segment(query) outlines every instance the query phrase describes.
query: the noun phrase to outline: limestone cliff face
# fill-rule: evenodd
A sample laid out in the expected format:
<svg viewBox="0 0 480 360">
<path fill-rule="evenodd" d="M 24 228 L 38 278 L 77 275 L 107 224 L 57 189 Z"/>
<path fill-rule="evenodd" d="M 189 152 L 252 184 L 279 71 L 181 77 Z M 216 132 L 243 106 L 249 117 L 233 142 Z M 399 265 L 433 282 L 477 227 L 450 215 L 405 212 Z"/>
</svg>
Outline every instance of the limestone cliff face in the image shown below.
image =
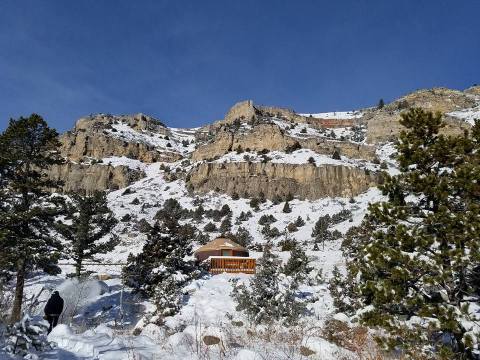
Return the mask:
<svg viewBox="0 0 480 360">
<path fill-rule="evenodd" d="M 111 156 L 124 156 L 145 162 L 166 161 L 176 161 L 182 158 L 181 154 L 165 149 L 159 149 L 147 142 L 136 139 L 123 139 L 115 135 L 117 131 L 113 126 L 119 123 L 124 124 L 135 131 L 149 132 L 160 135 L 167 136 L 171 133 L 161 122 L 142 114 L 121 116 L 104 115 L 100 114 L 92 117 L 82 118 L 78 120 L 73 130 L 65 133 L 60 137 L 61 147 L 61 154 L 66 158 L 76 162 L 87 157 L 92 157 L 98 159 Z"/>
<path fill-rule="evenodd" d="M 311 138 L 299 140 L 302 148 L 308 148 L 320 154 L 331 155 L 336 151 L 341 155 L 351 158 L 372 161 L 376 156 L 376 147 L 374 146 L 354 143 L 346 141 L 335 141 L 323 139 Z"/>
<path fill-rule="evenodd" d="M 243 197 L 257 197 L 262 191 L 268 200 L 277 197 L 285 198 L 289 193 L 301 199 L 316 199 L 329 196 L 337 196 L 348 197 L 357 195 L 376 185 L 378 181 L 378 175 L 367 173 L 365 170 L 353 167 L 329 165 L 316 166 L 309 164 L 296 165 L 292 164 L 235 162 L 237 163 L 203 163 L 189 173 L 189 183 L 193 190 L 203 193 L 214 191 L 231 194 L 235 193 Z"/>
<path fill-rule="evenodd" d="M 73 161 L 78 161 L 87 157 L 91 157 L 96 159 L 100 159 L 111 156 L 123 156 L 149 163 L 159 161 L 173 162 L 182 158 L 181 154 L 167 151 L 158 151 L 151 145 L 138 142 L 130 142 L 104 134 L 100 132 L 74 131 L 66 133 L 60 136 L 61 148 L 61 154 L 66 158 Z"/>
<path fill-rule="evenodd" d="M 60 180 L 64 182 L 62 190 L 65 192 L 77 192 L 89 194 L 95 191 L 112 190 L 116 190 L 127 186 L 133 182 L 138 180 L 144 176 L 143 172 L 130 169 L 124 166 L 118 166 L 114 167 L 105 165 L 97 164 L 85 165 L 70 163 L 52 166 L 47 173 L 49 177 L 55 180 Z"/>
<path fill-rule="evenodd" d="M 284 151 L 295 146 L 299 146 L 310 149 L 320 154 L 331 155 L 337 150 L 341 155 L 352 158 L 369 160 L 370 162 L 375 156 L 375 147 L 373 146 L 352 143 L 347 141 L 333 141 L 322 138 L 294 138 L 285 134 L 276 124 L 259 124 L 249 131 L 241 133 L 230 130 L 226 127 L 222 127 L 217 134 L 213 141 L 197 148 L 192 155 L 192 160 L 197 161 L 219 157 L 229 152 L 240 148 L 244 150 L 260 151 L 266 149 L 270 151 Z"/>
<path fill-rule="evenodd" d="M 465 108 L 469 108 L 475 104 L 475 100 L 471 95 L 464 92 L 442 88 L 433 88 L 435 89 L 417 91 L 407 95 L 389 104 L 382 109 L 375 109 L 366 111 L 363 119 L 367 124 L 367 141 L 370 143 L 378 143 L 395 140 L 400 132 L 404 128 L 399 123 L 401 112 L 407 110 L 412 107 L 420 107 L 429 111 L 445 113 Z M 446 117 L 447 126 L 442 131 L 447 134 L 458 134 L 463 133 L 463 129 L 466 129 L 470 127 L 467 123 Z M 471 91 L 476 91 L 473 87 Z"/>
</svg>

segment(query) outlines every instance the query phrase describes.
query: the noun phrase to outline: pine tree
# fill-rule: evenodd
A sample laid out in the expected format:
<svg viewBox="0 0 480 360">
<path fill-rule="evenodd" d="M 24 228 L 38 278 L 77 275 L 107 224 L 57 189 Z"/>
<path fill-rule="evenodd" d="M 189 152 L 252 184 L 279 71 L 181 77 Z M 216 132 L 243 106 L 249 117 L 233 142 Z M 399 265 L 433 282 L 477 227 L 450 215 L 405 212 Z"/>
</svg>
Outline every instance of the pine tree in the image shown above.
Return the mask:
<svg viewBox="0 0 480 360">
<path fill-rule="evenodd" d="M 283 268 L 283 273 L 288 276 L 292 276 L 293 277 L 300 282 L 305 280 L 306 276 L 314 269 L 309 265 L 310 261 L 307 256 L 301 245 L 294 241 L 293 249 L 291 251 L 291 255 L 289 259 Z"/>
<path fill-rule="evenodd" d="M 383 98 L 381 98 L 378 103 L 377 108 L 378 109 L 382 109 L 385 105 Z"/>
<path fill-rule="evenodd" d="M 130 255 L 127 261 L 127 264 L 123 271 L 123 276 L 126 283 L 137 291 L 148 296 L 154 297 L 161 283 L 175 274 L 179 284 L 182 284 L 190 278 L 198 275 L 197 270 L 194 265 L 194 260 L 192 256 L 192 242 L 194 238 L 190 231 L 185 231 L 184 226 L 179 225 L 174 219 L 170 218 L 161 223 L 155 223 L 141 252 L 137 256 Z"/>
<path fill-rule="evenodd" d="M 232 225 L 231 220 L 231 213 L 230 215 L 225 217 L 220 226 L 219 229 L 222 234 L 223 235 L 227 233 L 231 230 Z"/>
<path fill-rule="evenodd" d="M 315 225 L 312 231 L 312 235 L 311 235 L 315 240 L 316 243 L 322 243 L 323 248 L 324 250 L 325 241 L 327 241 L 331 239 L 331 234 L 328 229 L 331 223 L 331 219 L 329 215 L 328 214 L 324 216 L 321 216 L 315 224 Z"/>
<path fill-rule="evenodd" d="M 291 211 L 292 211 L 288 201 L 286 201 L 284 206 L 282 210 L 285 213 L 291 213 Z"/>
<path fill-rule="evenodd" d="M 117 237 L 112 235 L 108 241 L 101 241 L 105 236 L 109 234 L 117 222 L 113 215 L 112 211 L 108 208 L 106 196 L 104 192 L 96 192 L 91 196 L 76 194 L 70 194 L 71 201 L 66 204 L 66 214 L 65 221 L 61 221 L 57 222 L 57 230 L 65 239 L 68 243 L 67 251 L 69 256 L 75 261 L 75 273 L 78 278 L 81 274 L 82 270 L 82 264 L 84 260 L 94 260 L 95 255 L 102 254 L 112 250 L 118 244 Z"/>
<path fill-rule="evenodd" d="M 235 236 L 235 240 L 238 244 L 242 246 L 247 247 L 252 243 L 253 239 L 253 238 L 249 231 L 244 227 L 239 227 L 236 232 L 234 236 Z"/>
<path fill-rule="evenodd" d="M 360 229 L 352 233 L 345 247 L 350 278 L 359 280 L 355 285 L 356 296 L 359 300 L 358 308 L 365 308 L 361 318 L 364 324 L 383 328 L 389 336 L 378 339 L 388 349 L 402 349 L 406 354 L 432 352 L 443 358 L 472 358 L 476 341 L 464 326 L 465 321 L 479 321 L 469 306 L 479 301 L 478 290 L 470 279 L 475 278 L 480 260 L 479 242 L 480 232 L 480 127 L 478 120 L 470 133 L 456 137 L 440 135 L 439 131 L 444 125 L 439 114 L 435 115 L 420 109 L 412 109 L 402 115 L 401 124 L 409 130 L 401 132 L 397 151 L 401 174 L 394 177 L 386 175 L 381 189 L 388 197 L 388 201 L 371 205 Z"/>
<path fill-rule="evenodd" d="M 15 298 L 11 316 L 11 322 L 20 321 L 25 277 L 31 268 L 40 267 L 49 272 L 60 272 L 56 264 L 60 254 L 61 244 L 52 232 L 55 218 L 61 211 L 61 199 L 50 194 L 45 190 L 57 188 L 61 183 L 47 179 L 45 172 L 50 166 L 61 163 L 58 153 L 59 144 L 56 131 L 49 128 L 46 122 L 38 115 L 33 114 L 27 118 L 21 117 L 17 120 L 11 120 L 8 127 L 0 136 L 0 149 L 1 185 L 0 226 L 2 233 L 0 240 L 0 255 L 5 265 L 16 271 L 16 281 Z"/>
<path fill-rule="evenodd" d="M 276 321 L 281 321 L 287 325 L 295 324 L 299 318 L 305 311 L 305 304 L 298 300 L 296 296 L 298 285 L 296 280 L 285 284 L 280 283 L 281 276 L 280 271 L 280 261 L 276 255 L 271 252 L 271 244 L 266 245 L 263 254 L 258 263 L 258 270 L 251 280 L 249 289 L 243 284 L 239 285 L 234 280 L 234 287 L 232 295 L 237 304 L 237 310 L 245 312 L 250 320 L 257 324 L 262 323 L 270 323 Z"/>
</svg>

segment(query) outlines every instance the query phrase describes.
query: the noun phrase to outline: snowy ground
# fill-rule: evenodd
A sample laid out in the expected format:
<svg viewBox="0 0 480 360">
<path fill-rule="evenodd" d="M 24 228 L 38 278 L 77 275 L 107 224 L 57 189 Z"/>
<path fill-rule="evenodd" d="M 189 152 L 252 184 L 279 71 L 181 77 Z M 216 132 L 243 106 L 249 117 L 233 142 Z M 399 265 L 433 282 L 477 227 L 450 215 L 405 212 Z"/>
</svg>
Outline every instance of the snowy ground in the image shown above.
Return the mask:
<svg viewBox="0 0 480 360">
<path fill-rule="evenodd" d="M 335 312 L 326 284 L 304 285 L 300 289 L 303 293 L 314 295 L 315 299 L 309 306 L 310 314 L 297 329 L 267 329 L 249 324 L 244 315 L 235 310 L 235 304 L 230 296 L 232 277 L 248 282 L 249 275 L 220 274 L 195 280 L 185 288 L 188 295 L 180 312 L 166 319 L 164 328 L 147 325 L 140 334 L 132 332 L 142 321 L 143 315 L 153 312 L 153 305 L 122 286 L 121 267 L 130 253 L 139 253 L 147 237 L 132 225 L 142 218 L 152 224 L 156 213 L 168 198 L 176 198 L 185 209 L 196 209 L 194 203 L 198 196 L 190 196 L 183 180 L 166 182 L 161 163 L 146 164 L 123 157 L 103 158 L 104 163 L 127 166 L 145 171 L 146 176 L 127 188 L 108 193 L 108 202 L 119 221 L 127 214 L 133 216 L 129 222 L 120 221 L 115 230 L 122 241 L 113 251 L 101 257 L 103 265 L 89 265 L 85 268 L 92 273 L 92 280 L 86 286 L 65 278 L 67 274 L 74 271 L 71 265 L 61 265 L 62 273 L 58 276 L 47 276 L 37 273 L 27 280 L 26 287 L 27 304 L 33 314 L 40 314 L 52 290 L 58 289 L 69 305 L 61 319 L 61 324 L 50 335 L 49 339 L 57 343 L 59 347 L 44 355 L 45 359 L 236 359 L 301 359 L 299 348 L 305 346 L 316 352 L 308 359 L 355 359 L 355 355 L 328 342 L 319 336 L 319 330 L 327 319 L 333 316 Z M 311 201 L 302 201 L 295 199 L 290 202 L 291 213 L 282 213 L 283 203 L 275 204 L 269 200 L 261 204 L 258 212 L 251 209 L 248 199 L 234 200 L 228 196 L 211 193 L 201 196 L 204 209 L 219 209 L 227 203 L 232 211 L 232 233 L 241 226 L 247 228 L 257 244 L 265 242 L 258 221 L 262 215 L 273 215 L 276 221 L 270 225 L 282 231 L 301 215 L 306 224 L 289 235 L 305 245 L 306 251 L 312 262 L 315 272 L 322 271 L 326 279 L 330 278 L 333 266 L 344 267 L 339 240 L 327 243 L 324 249 L 314 251 L 311 235 L 315 223 L 319 217 L 328 214 L 332 215 L 344 210 L 352 210 L 352 218 L 332 227 L 344 234 L 350 227 L 360 223 L 369 204 L 383 199 L 379 189 L 373 188 L 356 197 L 354 203 L 347 198 L 328 198 Z M 270 152 L 271 161 L 298 164 L 307 163 L 309 157 L 314 157 L 316 166 L 327 164 L 368 167 L 378 171 L 378 165 L 349 159 L 335 160 L 302 148 L 290 154 Z M 395 171 L 395 162 L 390 158 L 393 148 L 387 144 L 377 154 L 388 163 L 389 171 Z M 216 161 L 243 161 L 244 154 L 230 153 Z M 221 344 L 207 346 L 201 341 L 206 335 L 218 337 Z M 235 221 L 241 212 L 252 211 L 252 217 L 239 223 Z M 200 229 L 213 220 L 205 218 L 192 224 Z M 278 246 L 275 251 L 285 263 L 289 257 L 289 252 L 282 252 Z M 108 275 L 109 279 L 102 281 L 94 279 L 98 275 Z M 166 165 L 173 169 L 180 166 L 180 162 Z M 260 160 L 257 154 L 251 153 L 252 161 Z M 212 239 L 221 234 L 213 232 L 208 234 Z M 251 252 L 252 257 L 259 258 L 261 253 Z M 281 236 L 275 239 L 275 244 L 282 240 Z"/>
</svg>

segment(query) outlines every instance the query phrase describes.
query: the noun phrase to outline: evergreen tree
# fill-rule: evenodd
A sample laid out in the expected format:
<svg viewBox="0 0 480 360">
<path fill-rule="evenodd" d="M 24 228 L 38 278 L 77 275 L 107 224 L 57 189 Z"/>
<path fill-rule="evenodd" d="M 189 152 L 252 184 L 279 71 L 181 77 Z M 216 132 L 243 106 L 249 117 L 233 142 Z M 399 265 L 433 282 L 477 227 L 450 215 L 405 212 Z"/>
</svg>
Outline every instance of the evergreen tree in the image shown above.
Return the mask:
<svg viewBox="0 0 480 360">
<path fill-rule="evenodd" d="M 112 211 L 108 208 L 106 196 L 104 192 L 96 192 L 90 196 L 86 196 L 78 194 L 70 194 L 71 201 L 66 203 L 66 214 L 65 221 L 59 221 L 56 226 L 57 230 L 65 239 L 68 243 L 67 251 L 69 256 L 75 261 L 75 273 L 77 277 L 81 275 L 82 269 L 82 264 L 84 260 L 94 260 L 95 255 L 106 253 L 114 248 L 118 242 L 116 236 L 111 236 L 108 241 L 101 241 L 105 236 L 109 234 L 117 222 L 113 215 Z"/>
<path fill-rule="evenodd" d="M 441 358 L 460 358 L 471 359 L 479 339 L 474 339 L 474 332 L 468 332 L 464 323 L 479 321 L 471 307 L 479 302 L 478 290 L 469 279 L 475 278 L 480 261 L 479 243 L 480 233 L 480 127 L 478 120 L 470 134 L 455 137 L 442 135 L 438 132 L 444 125 L 440 116 L 418 109 L 412 109 L 402 115 L 401 124 L 409 130 L 401 132 L 397 151 L 401 174 L 394 177 L 386 175 L 381 189 L 388 197 L 388 201 L 371 205 L 360 229 L 352 233 L 345 247 L 350 278 L 360 280 L 354 284 L 356 296 L 359 300 L 358 308 L 365 307 L 361 320 L 367 325 L 384 328 L 389 336 L 379 338 L 380 343 L 390 349 L 402 349 L 406 354 L 432 352 Z"/>
<path fill-rule="evenodd" d="M 252 243 L 253 239 L 253 238 L 249 231 L 244 227 L 239 227 L 236 232 L 234 236 L 237 243 L 242 246 L 247 247 Z"/>
<path fill-rule="evenodd" d="M 226 216 L 223 221 L 222 221 L 220 226 L 219 229 L 222 234 L 223 235 L 227 233 L 231 230 L 232 225 L 231 220 L 231 216 Z"/>
<path fill-rule="evenodd" d="M 291 211 L 292 211 L 288 201 L 286 201 L 284 206 L 282 210 L 285 213 L 291 213 Z"/>
<path fill-rule="evenodd" d="M 165 218 L 162 223 L 156 222 L 141 253 L 135 256 L 130 255 L 123 271 L 123 277 L 126 283 L 137 291 L 153 298 L 157 306 L 157 315 L 162 316 L 171 315 L 179 309 L 181 297 L 181 287 L 189 280 L 199 275 L 200 271 L 195 265 L 192 255 L 192 244 L 195 234 L 191 226 L 179 224 L 174 213 L 170 218 Z"/>
<path fill-rule="evenodd" d="M 287 325 L 296 323 L 301 315 L 305 312 L 305 304 L 297 299 L 296 294 L 298 289 L 298 285 L 296 281 L 284 284 L 280 282 L 281 277 L 280 270 L 280 261 L 277 256 L 272 253 L 270 243 L 265 248 L 263 254 L 258 263 L 258 270 L 251 280 L 249 289 L 243 284 L 239 285 L 234 280 L 234 287 L 232 295 L 237 304 L 237 310 L 241 311 L 245 311 L 249 319 L 255 323 L 270 323 L 276 321 L 281 321 Z"/>
<path fill-rule="evenodd" d="M 378 109 L 382 109 L 385 105 L 383 98 L 381 98 L 378 103 L 377 108 Z"/>
<path fill-rule="evenodd" d="M 301 227 L 305 225 L 305 222 L 301 216 L 297 216 L 299 217 L 295 220 L 295 224 L 297 227 Z"/>
<path fill-rule="evenodd" d="M 304 281 L 307 275 L 314 269 L 310 266 L 309 267 L 310 261 L 307 256 L 301 245 L 294 241 L 293 249 L 291 251 L 291 255 L 289 259 L 285 265 L 283 269 L 283 273 L 288 276 L 291 276 L 295 278 L 300 282 Z"/>
<path fill-rule="evenodd" d="M 321 216 L 315 224 L 315 225 L 312 231 L 312 236 L 315 240 L 316 243 L 322 243 L 324 249 L 325 241 L 331 240 L 331 234 L 328 229 L 331 223 L 331 219 L 329 215 L 328 214 L 324 216 Z"/>
<path fill-rule="evenodd" d="M 203 207 L 201 203 L 195 210 L 193 214 L 193 219 L 196 221 L 201 221 L 205 212 L 204 208 Z"/>
<path fill-rule="evenodd" d="M 49 128 L 46 122 L 38 115 L 34 114 L 27 118 L 21 117 L 17 120 L 10 120 L 9 126 L 0 136 L 0 165 L 1 171 L 0 190 L 0 227 L 2 235 L 0 239 L 0 257 L 5 266 L 16 272 L 16 280 L 15 297 L 11 317 L 11 322 L 20 321 L 23 298 L 24 281 L 28 271 L 35 267 L 40 267 L 49 272 L 60 272 L 56 264 L 60 254 L 61 244 L 52 232 L 55 218 L 61 211 L 61 199 L 50 194 L 45 190 L 57 188 L 61 183 L 47 179 L 45 172 L 50 166 L 61 163 L 58 153 L 59 144 L 56 131 Z"/>
</svg>

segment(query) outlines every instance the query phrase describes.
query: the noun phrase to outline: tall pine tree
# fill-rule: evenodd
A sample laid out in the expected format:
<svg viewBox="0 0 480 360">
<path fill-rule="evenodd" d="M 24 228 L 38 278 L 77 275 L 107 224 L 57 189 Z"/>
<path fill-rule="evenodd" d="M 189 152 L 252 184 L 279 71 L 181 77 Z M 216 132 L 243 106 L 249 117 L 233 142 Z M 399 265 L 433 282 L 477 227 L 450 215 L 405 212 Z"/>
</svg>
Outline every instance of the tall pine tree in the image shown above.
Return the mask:
<svg viewBox="0 0 480 360">
<path fill-rule="evenodd" d="M 11 322 L 20 321 L 25 277 L 28 271 L 34 267 L 39 266 L 48 271 L 59 271 L 55 264 L 58 259 L 61 245 L 52 232 L 55 217 L 60 213 L 60 199 L 53 196 L 46 190 L 61 185 L 46 178 L 45 171 L 52 165 L 61 163 L 58 153 L 59 144 L 56 131 L 48 127 L 47 123 L 38 115 L 34 114 L 27 118 L 22 117 L 17 120 L 11 120 L 8 127 L 0 136 L 1 191 L 0 222 L 0 227 L 3 231 L 0 237 L 0 255 L 7 266 L 14 270 L 16 274 L 16 282 L 15 297 L 11 317 Z"/>
<path fill-rule="evenodd" d="M 397 149 L 401 174 L 393 177 L 386 175 L 382 190 L 389 200 L 372 205 L 360 229 L 352 232 L 346 244 L 347 265 L 350 279 L 359 279 L 354 285 L 356 295 L 363 310 L 361 318 L 365 324 L 386 329 L 387 336 L 380 338 L 380 343 L 390 349 L 402 349 L 406 354 L 423 353 L 446 359 L 456 358 L 472 359 L 478 340 L 470 325 L 479 320 L 473 310 L 480 299 L 477 284 L 480 261 L 480 122 L 476 123 L 471 132 L 460 136 L 445 136 L 438 133 L 444 125 L 440 116 L 418 109 L 412 109 L 402 115 L 401 123 L 408 129 L 401 133 Z"/>
<path fill-rule="evenodd" d="M 58 222 L 56 227 L 58 232 L 64 237 L 68 244 L 67 248 L 68 254 L 75 262 L 75 273 L 78 278 L 81 274 L 82 270 L 82 263 L 86 260 L 95 260 L 95 255 L 102 254 L 112 250 L 118 242 L 117 237 L 113 235 L 106 241 L 101 241 L 105 236 L 109 234 L 117 222 L 113 215 L 112 211 L 108 208 L 106 196 L 104 192 L 96 192 L 92 195 L 70 194 L 71 201 L 66 203 L 66 216 L 64 220 Z"/>
</svg>

